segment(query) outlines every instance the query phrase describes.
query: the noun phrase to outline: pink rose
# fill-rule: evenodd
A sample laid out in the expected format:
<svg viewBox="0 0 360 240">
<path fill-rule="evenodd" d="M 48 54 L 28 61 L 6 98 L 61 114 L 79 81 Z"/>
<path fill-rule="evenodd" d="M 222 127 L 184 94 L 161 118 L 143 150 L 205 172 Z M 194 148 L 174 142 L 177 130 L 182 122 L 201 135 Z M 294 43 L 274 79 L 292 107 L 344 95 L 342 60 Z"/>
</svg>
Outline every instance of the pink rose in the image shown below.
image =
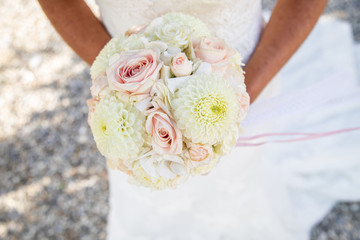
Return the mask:
<svg viewBox="0 0 360 240">
<path fill-rule="evenodd" d="M 213 73 L 216 72 L 220 73 L 223 77 L 229 80 L 235 89 L 238 89 L 240 84 L 240 86 L 244 84 L 244 78 L 245 80 L 244 72 L 241 67 L 235 66 L 233 64 L 229 63 L 224 63 L 226 64 L 218 63 L 220 64 L 215 64 L 211 66 L 212 71 Z"/>
<path fill-rule="evenodd" d="M 183 52 L 179 52 L 181 53 L 177 53 L 173 58 L 170 67 L 171 71 L 173 72 L 176 77 L 184 77 L 190 75 L 192 71 L 192 62 L 188 60 L 187 56 Z"/>
<path fill-rule="evenodd" d="M 163 64 L 159 62 L 158 57 L 154 51 L 150 49 L 142 49 L 140 50 L 133 50 L 122 53 L 117 60 L 112 63 L 107 70 L 107 75 L 110 87 L 115 90 L 122 92 L 130 96 L 140 96 L 149 95 L 151 88 L 154 83 L 159 77 L 159 72 Z"/>
<path fill-rule="evenodd" d="M 240 118 L 241 120 L 245 118 L 246 115 L 249 110 L 250 101 L 250 97 L 248 93 L 246 92 L 242 92 L 238 97 L 240 105 Z"/>
<path fill-rule="evenodd" d="M 161 111 L 157 111 L 149 114 L 146 121 L 146 132 L 152 136 L 152 143 L 153 149 L 157 152 L 161 154 L 180 154 L 182 151 L 182 135 L 180 131 L 177 127 L 175 121 L 172 119 L 165 113 Z"/>
<path fill-rule="evenodd" d="M 208 63 L 213 64 L 219 63 L 226 60 L 235 54 L 235 50 L 229 47 L 226 42 L 222 39 L 214 37 L 208 36 L 207 37 L 203 37 L 199 39 L 193 39 L 192 42 L 194 50 L 195 56 L 203 61 Z"/>
<path fill-rule="evenodd" d="M 207 164 L 213 159 L 214 155 L 213 149 L 211 145 L 207 145 L 195 144 L 192 143 L 189 148 L 188 150 L 188 154 L 191 161 L 193 161 L 204 164 Z"/>
</svg>

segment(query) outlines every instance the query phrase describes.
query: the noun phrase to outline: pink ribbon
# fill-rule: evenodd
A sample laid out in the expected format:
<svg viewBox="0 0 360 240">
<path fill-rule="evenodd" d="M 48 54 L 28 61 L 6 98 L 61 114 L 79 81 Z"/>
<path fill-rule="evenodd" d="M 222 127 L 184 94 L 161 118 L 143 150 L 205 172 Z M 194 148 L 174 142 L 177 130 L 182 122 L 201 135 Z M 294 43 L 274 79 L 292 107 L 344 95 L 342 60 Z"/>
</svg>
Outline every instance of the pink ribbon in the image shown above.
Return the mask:
<svg viewBox="0 0 360 240">
<path fill-rule="evenodd" d="M 355 131 L 360 130 L 360 127 L 353 127 L 355 128 L 350 128 L 337 130 L 328 132 L 320 133 L 272 133 L 262 134 L 250 137 L 242 137 L 238 138 L 236 146 L 238 147 L 253 146 L 260 146 L 269 143 L 280 143 L 293 142 L 310 140 L 340 134 L 342 133 Z M 248 141 L 265 137 L 280 136 L 295 136 L 297 135 L 302 136 L 296 138 L 281 140 L 265 141 L 256 143 L 252 143 Z"/>
</svg>

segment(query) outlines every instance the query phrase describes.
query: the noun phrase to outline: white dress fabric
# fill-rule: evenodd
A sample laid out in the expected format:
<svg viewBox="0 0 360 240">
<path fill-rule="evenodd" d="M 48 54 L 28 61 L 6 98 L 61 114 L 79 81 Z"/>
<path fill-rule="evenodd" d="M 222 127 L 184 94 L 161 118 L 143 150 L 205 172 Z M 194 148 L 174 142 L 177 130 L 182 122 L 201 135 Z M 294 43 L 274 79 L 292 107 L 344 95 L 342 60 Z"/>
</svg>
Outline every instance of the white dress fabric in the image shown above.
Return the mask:
<svg viewBox="0 0 360 240">
<path fill-rule="evenodd" d="M 359 131 L 322 139 L 284 144 L 270 144 L 259 147 L 236 147 L 231 154 L 222 158 L 217 166 L 206 176 L 192 177 L 175 190 L 155 191 L 129 184 L 126 175 L 120 171 L 109 170 L 110 194 L 110 211 L 108 221 L 108 239 L 161 240 L 233 239 L 256 240 L 271 239 L 283 240 L 295 239 L 302 240 L 309 239 L 310 228 L 325 215 L 338 200 L 360 200 L 360 152 L 357 148 L 360 142 Z M 334 61 L 326 66 L 326 74 L 311 76 L 314 70 L 320 72 L 324 65 L 314 69 L 318 65 L 301 62 L 304 58 L 311 59 L 325 55 L 315 51 L 313 42 L 320 41 L 315 47 L 321 48 L 324 43 L 315 36 L 307 46 L 298 60 L 292 59 L 289 64 L 290 72 L 283 72 L 281 85 L 278 78 L 271 83 L 252 107 L 244 126 L 247 136 L 268 132 L 320 132 L 352 127 L 360 124 L 360 93 L 356 86 L 355 73 L 347 70 L 351 65 L 346 57 L 343 62 Z M 97 0 L 104 24 L 113 36 L 121 34 L 134 25 L 146 24 L 154 18 L 170 11 L 179 11 L 197 16 L 211 27 L 213 34 L 226 39 L 248 59 L 255 47 L 262 29 L 261 0 L 255 0 L 127 0 Z M 300 77 L 302 66 L 309 74 L 302 78 L 292 77 L 293 82 L 286 81 L 293 73 Z M 325 37 L 325 44 L 336 46 Z M 334 54 L 346 52 L 342 47 Z M 310 79 L 319 79 L 316 84 Z M 326 56 L 318 61 L 331 58 Z"/>
</svg>

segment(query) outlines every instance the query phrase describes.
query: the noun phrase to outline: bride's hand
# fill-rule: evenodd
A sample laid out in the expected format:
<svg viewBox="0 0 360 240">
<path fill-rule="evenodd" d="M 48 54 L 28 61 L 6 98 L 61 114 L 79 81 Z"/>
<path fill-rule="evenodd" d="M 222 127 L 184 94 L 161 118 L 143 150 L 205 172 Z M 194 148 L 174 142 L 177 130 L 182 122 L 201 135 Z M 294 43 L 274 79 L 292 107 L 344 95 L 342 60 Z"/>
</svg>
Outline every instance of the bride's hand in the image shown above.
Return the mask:
<svg viewBox="0 0 360 240">
<path fill-rule="evenodd" d="M 97 18 L 86 4 L 84 0 L 38 0 L 43 10 L 57 31 L 72 49 L 85 61 L 89 64 L 93 62 L 100 51 L 111 38 L 101 22 Z"/>
<path fill-rule="evenodd" d="M 293 0 L 278 0 L 275 6 L 269 21 L 263 32 L 257 47 L 245 68 L 245 81 L 247 86 L 247 90 L 251 98 L 252 103 L 269 82 L 278 72 L 294 53 L 310 33 L 325 7 L 328 0 L 305 0 L 301 1 Z"/>
</svg>

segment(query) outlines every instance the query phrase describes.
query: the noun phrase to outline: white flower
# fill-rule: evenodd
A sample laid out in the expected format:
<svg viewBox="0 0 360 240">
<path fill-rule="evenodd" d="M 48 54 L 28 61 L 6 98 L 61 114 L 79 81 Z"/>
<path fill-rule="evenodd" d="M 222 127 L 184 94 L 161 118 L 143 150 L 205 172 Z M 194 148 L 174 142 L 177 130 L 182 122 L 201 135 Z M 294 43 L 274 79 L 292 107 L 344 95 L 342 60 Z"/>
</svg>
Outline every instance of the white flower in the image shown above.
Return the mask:
<svg viewBox="0 0 360 240">
<path fill-rule="evenodd" d="M 171 107 L 171 102 L 172 94 L 169 90 L 164 80 L 160 78 L 160 80 L 155 82 L 150 93 L 152 99 L 151 103 L 153 108 L 149 111 L 147 113 L 161 109 L 168 115 L 172 117 L 172 115 L 170 111 Z"/>
<path fill-rule="evenodd" d="M 100 75 L 100 74 L 105 73 L 106 69 L 109 65 L 109 61 L 110 57 L 117 53 L 124 51 L 139 49 L 144 48 L 147 41 L 144 35 L 134 34 L 126 38 L 125 36 L 115 37 L 110 40 L 100 52 L 93 63 L 90 69 L 91 78 L 94 79 Z"/>
<path fill-rule="evenodd" d="M 115 37 L 110 40 L 104 47 L 100 52 L 98 56 L 97 56 L 90 69 L 91 78 L 94 80 L 95 79 L 102 73 L 106 71 L 107 65 L 108 67 L 109 58 L 116 53 L 118 53 L 122 50 L 121 44 L 122 40 L 119 38 Z"/>
<path fill-rule="evenodd" d="M 239 102 L 235 90 L 227 80 L 216 74 L 206 73 L 199 73 L 189 77 L 183 86 L 176 92 L 173 101 L 172 99 L 173 114 L 177 123 L 179 128 L 183 131 L 184 136 L 194 143 L 208 144 L 212 145 L 222 141 L 229 131 L 233 131 L 232 128 L 237 121 L 239 114 Z"/>
<path fill-rule="evenodd" d="M 168 49 L 168 47 L 166 43 L 159 41 L 152 41 L 145 45 L 145 48 L 148 48 L 154 50 L 157 54 L 159 56 Z"/>
<path fill-rule="evenodd" d="M 171 63 L 172 58 L 177 54 L 181 52 L 181 49 L 176 47 L 168 47 L 167 50 L 161 53 L 160 59 L 165 65 L 169 66 Z"/>
<path fill-rule="evenodd" d="M 204 22 L 195 17 L 181 13 L 173 12 L 174 13 L 169 13 L 162 16 L 153 20 L 146 29 L 144 34 L 152 40 L 160 40 L 166 42 L 169 46 L 174 47 L 180 47 L 183 51 L 189 44 L 189 40 L 193 37 L 209 36 L 210 32 Z"/>
<path fill-rule="evenodd" d="M 135 103 L 135 106 L 147 116 L 148 115 L 155 111 L 161 110 L 165 112 L 166 114 L 172 118 L 171 107 L 171 102 L 172 94 L 168 88 L 166 82 L 162 79 L 158 79 L 154 84 L 150 92 L 150 96 L 147 98 L 139 102 Z"/>
<path fill-rule="evenodd" d="M 237 67 L 241 70 L 243 69 L 240 67 L 244 66 L 243 59 L 242 55 L 237 51 L 236 52 L 230 59 L 231 62 Z"/>
<path fill-rule="evenodd" d="M 191 174 L 196 175 L 203 175 L 209 173 L 216 165 L 218 161 L 218 158 L 213 158 L 209 163 L 205 165 L 201 165 L 191 169 Z"/>
<path fill-rule="evenodd" d="M 165 179 L 174 179 L 178 175 L 185 175 L 187 171 L 186 172 L 185 164 L 183 159 L 177 155 L 159 154 L 154 151 L 151 151 L 144 155 L 140 157 L 139 162 L 140 166 L 151 176 L 157 178 L 161 177 Z"/>
<path fill-rule="evenodd" d="M 185 49 L 188 45 L 190 40 L 190 28 L 187 26 L 178 24 L 173 22 L 169 22 L 158 28 L 154 31 L 153 36 L 156 40 L 159 40 L 165 42 L 168 46 L 173 47 L 177 47 L 181 49 Z"/>
<path fill-rule="evenodd" d="M 191 28 L 193 38 L 194 37 L 209 36 L 210 32 L 208 28 L 204 22 L 197 18 L 193 16 L 177 12 L 173 12 L 171 13 L 166 14 L 162 17 L 166 20 L 164 21 L 172 22 L 176 22 L 182 25 L 185 25 Z"/>
<path fill-rule="evenodd" d="M 216 154 L 221 156 L 224 155 L 229 154 L 231 151 L 235 146 L 237 142 L 237 140 L 242 130 L 239 125 L 238 123 L 237 123 L 232 126 L 233 131 L 229 131 L 225 137 L 223 141 L 215 146 L 215 152 Z"/>
<path fill-rule="evenodd" d="M 160 79 L 167 79 L 171 77 L 171 73 L 170 68 L 169 66 L 163 65 L 160 71 Z"/>
<path fill-rule="evenodd" d="M 110 159 L 120 159 L 127 161 L 136 158 L 143 149 L 146 134 L 145 129 L 145 116 L 137 109 L 130 104 L 122 101 L 112 94 L 111 94 L 100 100 L 91 116 L 90 125 L 95 141 L 100 152 L 106 157 Z"/>
<path fill-rule="evenodd" d="M 188 175 L 188 172 L 185 166 L 184 160 L 180 157 L 176 155 L 160 155 L 154 152 L 153 150 L 138 158 L 138 160 L 134 162 L 132 169 L 132 177 L 134 181 L 144 186 L 149 187 L 154 190 L 160 190 L 169 187 L 173 188 L 177 186 L 180 181 L 185 179 Z"/>
<path fill-rule="evenodd" d="M 134 34 L 127 37 L 122 37 L 122 41 L 121 45 L 124 51 L 134 50 L 141 49 L 145 48 L 145 46 L 148 42 L 148 41 L 144 36 L 143 34 Z"/>
</svg>

